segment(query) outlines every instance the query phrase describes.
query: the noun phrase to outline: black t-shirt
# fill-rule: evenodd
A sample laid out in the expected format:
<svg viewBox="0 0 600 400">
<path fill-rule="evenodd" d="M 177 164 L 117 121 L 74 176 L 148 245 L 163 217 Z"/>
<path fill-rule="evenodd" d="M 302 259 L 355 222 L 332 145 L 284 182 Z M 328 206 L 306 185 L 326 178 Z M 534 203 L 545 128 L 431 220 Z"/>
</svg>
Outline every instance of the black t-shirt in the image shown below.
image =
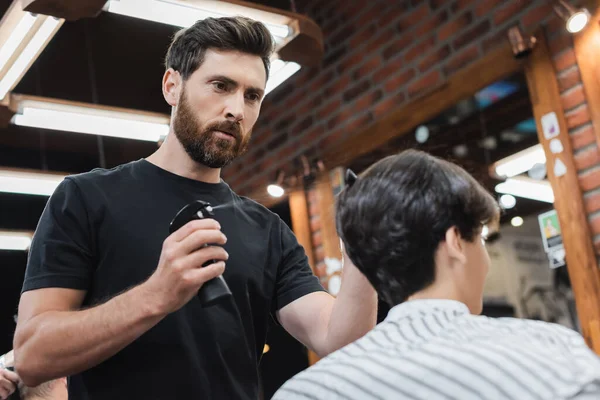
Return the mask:
<svg viewBox="0 0 600 400">
<path fill-rule="evenodd" d="M 37 227 L 30 250 L 23 291 L 52 287 L 74 288 L 87 291 L 83 307 L 99 304 L 146 280 L 157 266 L 163 242 L 168 235 L 169 223 L 180 209 L 190 202 L 200 199 L 215 205 L 232 204 L 214 212 L 228 240 L 224 247 L 229 254 L 224 276 L 233 294 L 233 299 L 204 309 L 196 297 L 179 310 L 169 315 L 123 350 L 97 366 L 72 377 L 69 389 L 70 400 L 86 398 L 94 399 L 255 399 L 259 396 L 257 364 L 261 357 L 270 315 L 296 299 L 312 292 L 324 290 L 312 273 L 304 251 L 287 225 L 275 214 L 253 201 L 235 194 L 226 183 L 210 184 L 175 175 L 143 159 L 108 170 L 101 169 L 65 178 L 48 201 Z"/>
</svg>

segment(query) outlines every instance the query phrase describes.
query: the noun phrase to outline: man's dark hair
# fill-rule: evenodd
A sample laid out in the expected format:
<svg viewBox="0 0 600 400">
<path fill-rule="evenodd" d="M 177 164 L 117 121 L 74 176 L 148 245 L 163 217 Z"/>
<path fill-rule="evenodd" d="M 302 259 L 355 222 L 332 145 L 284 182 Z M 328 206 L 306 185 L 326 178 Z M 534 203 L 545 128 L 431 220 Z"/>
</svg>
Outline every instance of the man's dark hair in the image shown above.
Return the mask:
<svg viewBox="0 0 600 400">
<path fill-rule="evenodd" d="M 448 229 L 455 226 L 464 240 L 473 241 L 484 225 L 498 216 L 499 209 L 495 200 L 475 179 L 459 166 L 420 151 L 408 150 L 399 154 L 387 157 L 374 164 L 363 173 L 352 186 L 346 188 L 338 195 L 336 221 L 338 233 L 351 260 L 370 281 L 382 299 L 392 306 L 403 302 L 410 296 L 432 284 L 435 278 L 435 254 Z"/>
<path fill-rule="evenodd" d="M 221 18 L 208 18 L 198 21 L 190 27 L 179 31 L 175 34 L 167 53 L 165 60 L 165 68 L 172 68 L 180 73 L 185 80 L 200 67 L 204 60 L 206 50 L 211 49 L 229 51 L 237 51 L 261 57 L 265 68 L 267 80 L 269 75 L 270 63 L 270 57 L 274 49 L 274 43 L 270 32 L 263 23 L 244 17 L 223 17 Z"/>
</svg>

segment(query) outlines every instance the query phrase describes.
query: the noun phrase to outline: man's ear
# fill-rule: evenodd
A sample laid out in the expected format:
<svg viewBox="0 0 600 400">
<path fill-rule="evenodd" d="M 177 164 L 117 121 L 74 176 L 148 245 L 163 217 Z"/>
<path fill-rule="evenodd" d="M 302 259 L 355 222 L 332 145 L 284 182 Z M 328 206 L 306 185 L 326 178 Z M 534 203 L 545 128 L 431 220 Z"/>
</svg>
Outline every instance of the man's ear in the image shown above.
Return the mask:
<svg viewBox="0 0 600 400">
<path fill-rule="evenodd" d="M 176 71 L 170 68 L 165 71 L 163 78 L 162 87 L 163 95 L 166 101 L 169 105 L 173 107 L 177 106 L 179 100 L 180 94 L 181 89 L 183 84 L 181 75 Z"/>
<path fill-rule="evenodd" d="M 465 248 L 463 239 L 457 227 L 453 226 L 446 231 L 445 242 L 447 249 L 448 256 L 452 259 L 457 261 L 462 264 L 465 264 L 467 258 L 465 252 Z"/>
</svg>

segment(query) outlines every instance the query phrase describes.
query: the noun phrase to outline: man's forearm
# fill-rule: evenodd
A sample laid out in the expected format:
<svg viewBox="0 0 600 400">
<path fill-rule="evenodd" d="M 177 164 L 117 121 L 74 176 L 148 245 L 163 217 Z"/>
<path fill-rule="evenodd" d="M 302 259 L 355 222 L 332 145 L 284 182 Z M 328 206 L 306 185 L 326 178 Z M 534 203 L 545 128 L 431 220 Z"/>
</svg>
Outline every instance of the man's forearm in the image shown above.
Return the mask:
<svg viewBox="0 0 600 400">
<path fill-rule="evenodd" d="M 43 383 L 34 388 L 30 388 L 23 385 L 19 385 L 19 392 L 21 400 L 68 400 L 68 392 L 66 383 L 66 379 L 63 378 Z"/>
<path fill-rule="evenodd" d="M 342 285 L 333 305 L 329 318 L 328 329 L 325 344 L 325 353 L 330 353 L 358 339 L 368 332 L 376 325 L 377 315 L 377 296 L 376 292 L 367 279 L 349 260 L 345 260 L 345 266 L 342 271 Z"/>
<path fill-rule="evenodd" d="M 34 387 L 44 382 L 78 373 L 100 363 L 118 352 L 156 324 L 164 317 L 151 299 L 151 295 L 142 284 L 96 307 L 78 311 L 51 311 L 43 313 L 25 322 L 23 326 L 19 326 L 15 335 L 15 361 L 17 372 L 27 387 Z"/>
</svg>

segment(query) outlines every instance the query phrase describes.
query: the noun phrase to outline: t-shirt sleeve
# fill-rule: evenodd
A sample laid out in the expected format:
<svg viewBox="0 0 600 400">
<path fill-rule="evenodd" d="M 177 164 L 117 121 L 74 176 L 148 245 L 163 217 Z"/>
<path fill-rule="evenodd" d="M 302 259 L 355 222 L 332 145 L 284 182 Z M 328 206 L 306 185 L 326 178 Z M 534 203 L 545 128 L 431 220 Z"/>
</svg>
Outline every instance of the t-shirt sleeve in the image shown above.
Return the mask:
<svg viewBox="0 0 600 400">
<path fill-rule="evenodd" d="M 291 230 L 283 221 L 279 219 L 281 240 L 281 259 L 278 270 L 276 284 L 276 293 L 273 311 L 277 311 L 284 307 L 295 300 L 310 293 L 320 291 L 325 291 L 319 280 L 313 273 L 310 266 L 304 249 L 298 242 L 295 236 Z"/>
<path fill-rule="evenodd" d="M 30 247 L 22 292 L 43 288 L 53 287 L 88 290 L 94 268 L 92 238 L 87 210 L 78 186 L 71 178 L 64 178 L 48 201 L 40 218 Z"/>
</svg>

